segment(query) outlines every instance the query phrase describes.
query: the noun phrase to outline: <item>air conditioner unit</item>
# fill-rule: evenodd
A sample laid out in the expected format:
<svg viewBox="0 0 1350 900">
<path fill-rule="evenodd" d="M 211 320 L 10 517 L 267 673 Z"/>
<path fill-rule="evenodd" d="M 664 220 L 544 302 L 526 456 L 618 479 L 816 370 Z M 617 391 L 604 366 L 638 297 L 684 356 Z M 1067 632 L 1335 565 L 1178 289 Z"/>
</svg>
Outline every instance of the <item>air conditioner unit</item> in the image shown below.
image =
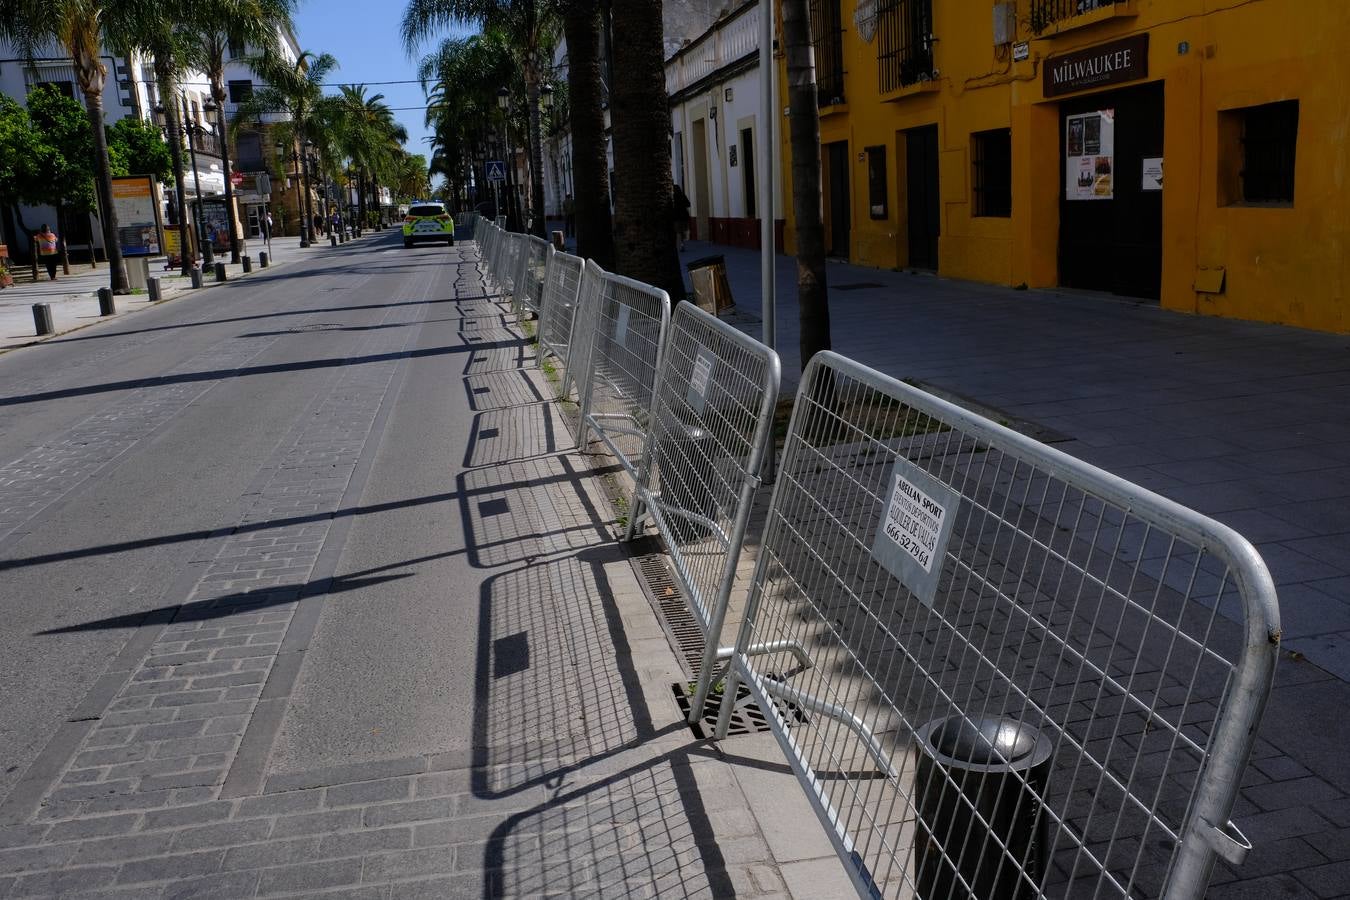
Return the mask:
<svg viewBox="0 0 1350 900">
<path fill-rule="evenodd" d="M 1016 5 L 1012 2 L 1000 2 L 993 6 L 992 20 L 993 44 L 999 46 L 1010 44 L 1016 40 Z"/>
</svg>

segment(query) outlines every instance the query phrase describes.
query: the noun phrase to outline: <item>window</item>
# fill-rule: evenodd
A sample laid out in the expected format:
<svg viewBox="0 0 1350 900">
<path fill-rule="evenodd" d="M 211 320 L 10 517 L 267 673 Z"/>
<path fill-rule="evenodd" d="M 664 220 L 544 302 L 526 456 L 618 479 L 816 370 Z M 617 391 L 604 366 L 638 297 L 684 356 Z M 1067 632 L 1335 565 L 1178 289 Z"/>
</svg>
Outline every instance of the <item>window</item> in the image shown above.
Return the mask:
<svg viewBox="0 0 1350 900">
<path fill-rule="evenodd" d="M 1010 217 L 1012 203 L 1011 184 L 1012 180 L 1011 139 L 1010 129 L 1003 128 L 972 134 L 972 167 L 973 215 L 979 217 Z"/>
<path fill-rule="evenodd" d="M 877 0 L 877 35 L 880 91 L 884 93 L 894 91 L 906 86 L 930 79 L 934 68 L 931 0 Z"/>
<path fill-rule="evenodd" d="M 747 128 L 740 131 L 740 144 L 743 157 L 742 163 L 743 189 L 745 204 L 745 218 L 756 218 L 756 191 L 755 164 L 752 129 Z"/>
<path fill-rule="evenodd" d="M 886 156 L 886 146 L 873 146 L 865 148 L 868 170 L 869 213 L 871 219 L 888 219 L 888 202 Z"/>
<path fill-rule="evenodd" d="M 238 59 L 245 55 L 245 46 L 243 41 L 238 40 L 231 36 L 228 40 L 228 55 L 230 59 Z"/>
<path fill-rule="evenodd" d="M 63 96 L 70 99 L 74 99 L 74 83 L 70 81 L 63 81 L 50 81 L 40 82 L 40 86 L 50 87 Z"/>
<path fill-rule="evenodd" d="M 243 172 L 260 171 L 266 168 L 262 150 L 261 137 L 259 133 L 254 131 L 238 133 L 235 143 L 236 169 Z"/>
<path fill-rule="evenodd" d="M 253 82 L 250 80 L 233 80 L 228 82 L 229 102 L 236 104 L 245 102 L 252 96 L 253 88 Z"/>
<path fill-rule="evenodd" d="M 1298 100 L 1273 103 L 1234 111 L 1241 120 L 1241 168 L 1239 172 L 1242 200 L 1251 203 L 1273 203 L 1292 204 L 1294 200 L 1296 144 L 1299 113 Z"/>
<path fill-rule="evenodd" d="M 844 80 L 842 34 L 842 18 L 839 0 L 810 0 L 810 11 L 812 41 L 815 50 L 818 93 L 818 105 L 822 107 L 844 103 Z"/>
</svg>

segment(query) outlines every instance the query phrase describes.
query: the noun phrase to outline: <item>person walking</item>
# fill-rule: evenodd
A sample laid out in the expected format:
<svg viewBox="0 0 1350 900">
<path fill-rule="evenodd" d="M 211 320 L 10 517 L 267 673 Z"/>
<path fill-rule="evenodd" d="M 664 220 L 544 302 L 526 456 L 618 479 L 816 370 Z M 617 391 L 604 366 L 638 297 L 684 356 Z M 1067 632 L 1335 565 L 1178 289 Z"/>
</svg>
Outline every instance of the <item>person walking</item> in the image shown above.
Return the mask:
<svg viewBox="0 0 1350 900">
<path fill-rule="evenodd" d="M 683 251 L 688 238 L 689 228 L 689 215 L 691 207 L 691 202 L 679 184 L 675 183 L 673 187 L 673 198 L 672 213 L 679 250 Z"/>
<path fill-rule="evenodd" d="M 56 270 L 59 260 L 57 235 L 44 222 L 40 231 L 35 237 L 37 243 L 39 257 L 48 272 L 49 280 L 56 281 Z"/>
</svg>

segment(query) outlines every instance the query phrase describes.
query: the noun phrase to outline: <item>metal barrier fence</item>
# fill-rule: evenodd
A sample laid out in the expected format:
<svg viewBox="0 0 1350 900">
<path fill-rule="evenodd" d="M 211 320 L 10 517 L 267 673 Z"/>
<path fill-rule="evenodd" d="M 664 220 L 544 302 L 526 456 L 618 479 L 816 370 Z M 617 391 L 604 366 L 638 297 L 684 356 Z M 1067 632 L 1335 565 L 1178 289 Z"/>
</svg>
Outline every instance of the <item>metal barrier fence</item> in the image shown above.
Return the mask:
<svg viewBox="0 0 1350 900">
<path fill-rule="evenodd" d="M 572 328 L 579 300 L 579 294 L 585 263 L 581 258 L 561 251 L 554 251 L 550 256 L 542 292 L 542 307 L 538 332 L 539 358 L 542 363 L 544 354 L 549 354 L 559 362 L 566 359 L 572 335 Z"/>
<path fill-rule="evenodd" d="M 670 315 L 670 300 L 665 291 L 613 273 L 602 273 L 597 290 L 588 295 L 583 290 L 581 316 L 573 327 L 589 346 L 582 365 L 569 366 L 578 390 L 579 415 L 575 435 L 578 449 L 587 449 L 590 433 L 607 446 L 636 483 L 645 445 L 656 379 Z"/>
<path fill-rule="evenodd" d="M 513 307 L 519 319 L 524 317 L 526 313 L 533 314 L 537 318 L 542 307 L 544 279 L 549 259 L 554 250 L 551 244 L 542 238 L 531 235 L 520 235 L 522 245 L 514 283 L 518 289 L 513 292 Z"/>
<path fill-rule="evenodd" d="M 558 398 L 562 404 L 562 413 L 573 439 L 580 445 L 582 431 L 582 409 L 581 402 L 585 379 L 577 377 L 590 370 L 595 344 L 593 338 L 603 282 L 608 274 L 593 260 L 586 260 L 583 266 L 564 364 L 564 371 L 560 380 Z"/>
<path fill-rule="evenodd" d="M 812 359 L 798 393 L 751 589 L 724 690 L 733 699 L 742 681 L 770 718 L 772 729 L 861 895 L 927 898 L 1202 897 L 1217 856 L 1238 864 L 1250 847 L 1229 818 L 1271 683 L 1279 640 L 1279 614 L 1272 580 L 1252 545 L 1219 523 L 834 353 Z M 814 664 L 804 669 L 787 651 L 751 657 L 752 645 L 786 641 L 808 648 Z M 723 702 L 719 738 L 733 704 Z"/>
<path fill-rule="evenodd" d="M 680 303 L 672 318 L 657 380 L 644 465 L 635 495 L 626 538 L 631 540 L 645 519 L 651 518 L 663 540 L 690 609 L 705 636 L 705 650 L 689 720 L 698 723 L 719 659 L 729 657 L 730 651 L 721 652 L 720 640 L 764 456 L 769 445 L 780 380 L 780 363 L 777 353 L 690 303 Z"/>
</svg>

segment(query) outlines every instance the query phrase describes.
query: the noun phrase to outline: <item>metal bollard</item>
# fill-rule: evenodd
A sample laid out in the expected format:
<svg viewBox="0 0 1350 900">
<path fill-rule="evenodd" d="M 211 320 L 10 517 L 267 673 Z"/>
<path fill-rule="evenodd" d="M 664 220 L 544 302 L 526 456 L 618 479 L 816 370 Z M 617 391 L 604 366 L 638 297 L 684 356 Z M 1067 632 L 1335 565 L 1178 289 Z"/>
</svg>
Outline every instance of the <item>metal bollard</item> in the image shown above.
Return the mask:
<svg viewBox="0 0 1350 900">
<path fill-rule="evenodd" d="M 114 297 L 111 288 L 99 288 L 97 293 L 98 295 L 100 314 L 102 316 L 108 316 L 116 314 L 116 309 L 114 301 Z"/>
<path fill-rule="evenodd" d="M 147 279 L 148 300 L 153 303 L 158 302 L 162 299 L 160 276 L 152 276 Z"/>
<path fill-rule="evenodd" d="M 270 262 L 270 258 L 267 251 L 261 251 L 259 254 L 259 262 L 260 268 L 267 268 Z"/>
<path fill-rule="evenodd" d="M 241 256 L 242 271 L 249 274 L 252 270 L 252 264 L 251 257 L 247 255 Z"/>
<path fill-rule="evenodd" d="M 201 288 L 203 285 L 203 278 L 202 269 L 193 267 L 190 272 L 190 279 L 192 288 L 197 289 Z"/>
<path fill-rule="evenodd" d="M 33 317 L 37 336 L 54 334 L 54 325 L 50 305 L 45 303 L 37 303 L 32 306 Z"/>
<path fill-rule="evenodd" d="M 330 246 L 334 247 L 338 246 L 338 238 L 336 234 L 330 232 Z"/>
<path fill-rule="evenodd" d="M 214 269 L 215 279 L 216 283 L 224 283 L 227 279 L 226 263 L 222 262 L 217 262 Z"/>
</svg>

